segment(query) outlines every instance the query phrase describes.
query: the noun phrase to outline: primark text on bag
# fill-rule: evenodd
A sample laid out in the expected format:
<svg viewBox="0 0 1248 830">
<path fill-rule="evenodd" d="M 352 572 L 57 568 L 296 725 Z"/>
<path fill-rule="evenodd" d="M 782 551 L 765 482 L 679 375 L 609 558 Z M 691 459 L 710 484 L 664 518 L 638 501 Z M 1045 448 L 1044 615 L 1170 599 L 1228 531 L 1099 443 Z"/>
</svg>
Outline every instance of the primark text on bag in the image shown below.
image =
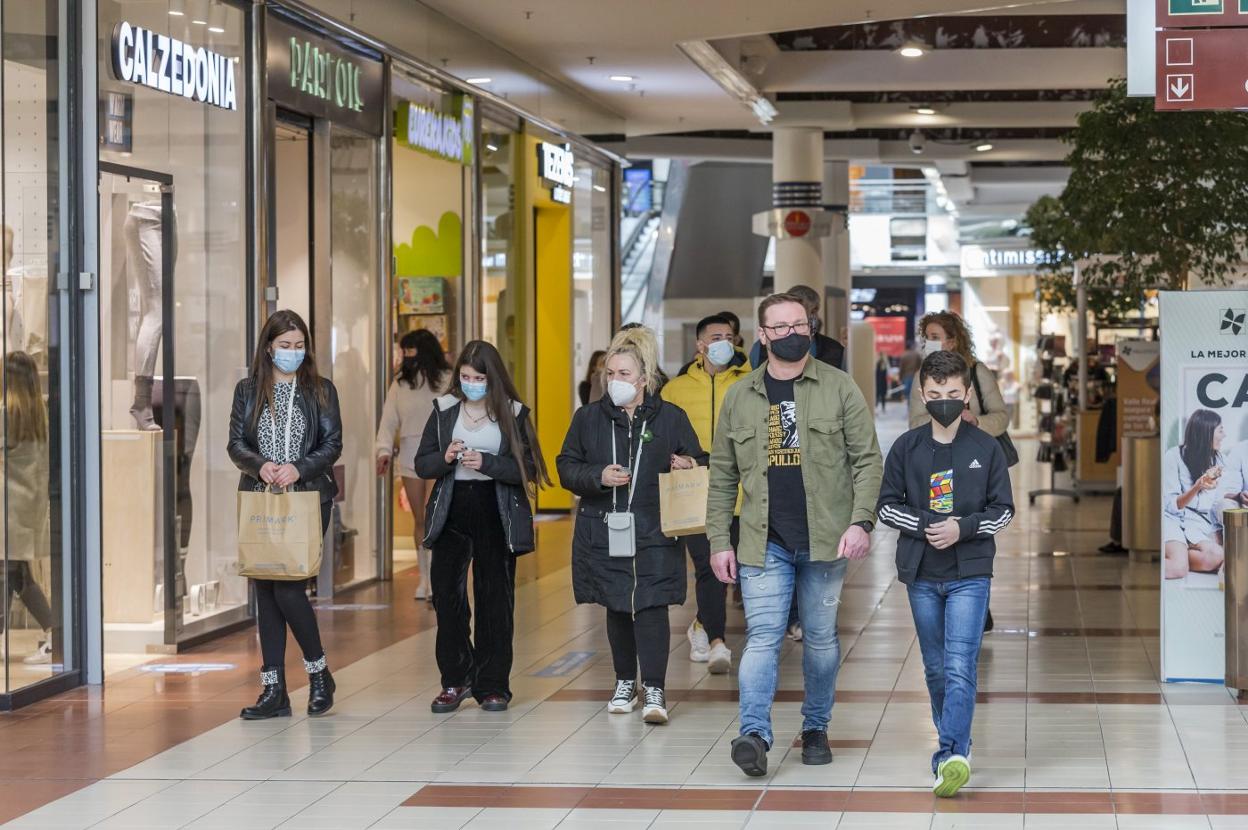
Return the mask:
<svg viewBox="0 0 1248 830">
<path fill-rule="evenodd" d="M 323 543 L 319 495 L 316 491 L 275 493 L 267 490 L 262 492 L 239 491 L 238 496 L 239 517 L 238 548 L 239 573 L 244 577 L 284 581 L 306 580 L 318 575 L 321 565 Z"/>
</svg>

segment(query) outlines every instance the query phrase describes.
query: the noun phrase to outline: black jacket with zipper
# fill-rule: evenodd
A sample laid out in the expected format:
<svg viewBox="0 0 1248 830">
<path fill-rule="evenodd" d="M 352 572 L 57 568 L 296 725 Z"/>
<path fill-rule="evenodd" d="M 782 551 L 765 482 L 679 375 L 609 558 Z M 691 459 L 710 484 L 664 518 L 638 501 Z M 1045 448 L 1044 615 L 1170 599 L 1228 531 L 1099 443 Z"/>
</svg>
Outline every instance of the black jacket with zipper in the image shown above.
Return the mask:
<svg viewBox="0 0 1248 830">
<path fill-rule="evenodd" d="M 301 476 L 292 489 L 299 491 L 318 491 L 322 503 L 331 501 L 337 495 L 338 489 L 332 470 L 342 451 L 342 426 L 337 392 L 332 382 L 321 378 L 324 403 L 319 402 L 316 395 L 308 395 L 297 385 L 295 389 L 295 406 L 301 410 L 307 425 L 300 458 L 293 463 Z M 231 460 L 241 471 L 239 491 L 253 491 L 260 484 L 259 471 L 268 460 L 260 452 L 254 413 L 258 405 L 255 379 L 245 378 L 235 386 L 227 451 Z"/>
<path fill-rule="evenodd" d="M 953 490 L 953 516 L 958 517 L 960 536 L 954 547 L 931 554 L 956 556 L 959 579 L 991 575 L 996 548 L 995 536 L 1009 524 L 1014 512 L 1011 484 L 1004 454 L 995 438 L 964 421 L 959 427 L 952 444 Z M 881 522 L 901 532 L 895 556 L 900 581 L 906 585 L 914 583 L 921 559 L 929 549 L 925 533 L 927 526 L 944 521 L 948 516 L 931 511 L 929 505 L 931 477 L 936 448 L 930 423 L 904 433 L 895 443 L 887 456 L 877 510 Z"/>
<path fill-rule="evenodd" d="M 454 494 L 456 465 L 446 463 L 446 452 L 453 439 L 453 432 L 463 403 L 453 395 L 445 395 L 434 401 L 434 408 L 424 430 L 414 463 L 417 474 L 424 479 L 437 480 L 426 506 L 424 547 L 432 548 L 445 529 Z M 503 431 L 499 454 L 482 453 L 481 473 L 494 480 L 497 504 L 510 551 L 516 556 L 531 552 L 535 549 L 532 508 L 519 465 L 512 454 L 506 431 Z M 515 402 L 514 416 L 524 445 L 520 456 L 525 460 L 528 481 L 535 481 L 537 474 L 527 436 L 526 424 L 530 417 L 529 409 Z"/>
<path fill-rule="evenodd" d="M 608 397 L 577 410 L 556 463 L 561 485 L 580 497 L 573 540 L 572 561 L 574 596 L 578 603 L 600 604 L 612 611 L 634 613 L 647 608 L 682 604 L 687 594 L 684 548 L 662 533 L 659 511 L 658 475 L 670 471 L 672 454 L 691 457 L 702 466 L 708 460 L 683 409 L 648 394 L 631 421 L 623 410 L 613 405 Z M 650 440 L 644 442 L 632 505 L 636 534 L 636 557 L 629 558 L 609 556 L 605 515 L 613 510 L 628 511 L 628 487 L 608 488 L 602 485 L 603 470 L 612 463 L 612 441 L 615 445 L 615 463 L 627 468 L 643 444 L 643 434 L 649 434 Z"/>
</svg>

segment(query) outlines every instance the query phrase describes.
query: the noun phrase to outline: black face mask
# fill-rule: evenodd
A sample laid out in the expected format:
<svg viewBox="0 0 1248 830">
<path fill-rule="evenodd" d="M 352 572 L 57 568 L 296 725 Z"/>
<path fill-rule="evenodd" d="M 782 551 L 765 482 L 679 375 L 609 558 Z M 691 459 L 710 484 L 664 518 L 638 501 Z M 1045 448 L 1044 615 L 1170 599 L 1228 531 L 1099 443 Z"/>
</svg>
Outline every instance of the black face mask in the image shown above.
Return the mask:
<svg viewBox="0 0 1248 830">
<path fill-rule="evenodd" d="M 794 363 L 799 361 L 810 352 L 811 336 L 795 333 L 791 333 L 786 336 L 768 343 L 768 350 L 778 358 L 786 362 Z"/>
<path fill-rule="evenodd" d="M 959 419 L 966 407 L 965 401 L 956 399 L 940 399 L 926 401 L 926 409 L 933 419 L 943 427 L 948 427 Z"/>
</svg>

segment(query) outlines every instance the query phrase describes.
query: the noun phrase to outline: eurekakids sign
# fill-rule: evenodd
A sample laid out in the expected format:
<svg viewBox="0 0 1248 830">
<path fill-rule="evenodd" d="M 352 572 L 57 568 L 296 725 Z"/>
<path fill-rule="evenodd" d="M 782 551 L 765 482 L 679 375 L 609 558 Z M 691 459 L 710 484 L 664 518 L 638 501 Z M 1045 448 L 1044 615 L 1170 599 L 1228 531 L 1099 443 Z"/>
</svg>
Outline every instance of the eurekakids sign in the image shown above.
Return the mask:
<svg viewBox="0 0 1248 830">
<path fill-rule="evenodd" d="M 269 98 L 297 112 L 330 120 L 375 135 L 383 132 L 385 97 L 383 65 L 381 61 L 348 49 L 341 44 L 297 26 L 271 13 L 265 18 L 267 91 Z"/>
<path fill-rule="evenodd" d="M 112 67 L 114 76 L 119 80 L 212 106 L 234 111 L 238 109 L 237 96 L 236 63 L 234 59 L 203 47 L 195 45 L 122 21 L 115 26 L 112 39 Z"/>
</svg>

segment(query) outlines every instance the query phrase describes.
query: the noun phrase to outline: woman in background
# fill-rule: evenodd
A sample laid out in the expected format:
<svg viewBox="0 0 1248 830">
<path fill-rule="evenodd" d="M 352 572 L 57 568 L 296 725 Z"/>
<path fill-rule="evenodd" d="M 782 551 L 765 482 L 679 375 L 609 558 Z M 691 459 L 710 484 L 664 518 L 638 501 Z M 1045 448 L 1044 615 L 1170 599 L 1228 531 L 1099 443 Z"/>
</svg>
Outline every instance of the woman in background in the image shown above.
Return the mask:
<svg viewBox="0 0 1248 830">
<path fill-rule="evenodd" d="M 605 361 L 606 350 L 597 350 L 592 354 L 585 379 L 579 384 L 578 392 L 581 405 L 585 406 L 600 399 L 603 395 L 602 382 L 603 365 Z"/>
<path fill-rule="evenodd" d="M 400 341 L 403 360 L 387 394 L 376 439 L 376 466 L 379 477 L 390 473 L 396 440 L 398 444 L 397 468 L 414 520 L 420 582 L 415 592 L 415 599 L 432 600 L 430 584 L 430 550 L 423 545 L 425 508 L 430 483 L 417 476 L 415 468 L 416 455 L 422 433 L 432 411 L 435 399 L 444 391 L 451 368 L 436 336 L 426 329 L 406 333 Z"/>
</svg>

